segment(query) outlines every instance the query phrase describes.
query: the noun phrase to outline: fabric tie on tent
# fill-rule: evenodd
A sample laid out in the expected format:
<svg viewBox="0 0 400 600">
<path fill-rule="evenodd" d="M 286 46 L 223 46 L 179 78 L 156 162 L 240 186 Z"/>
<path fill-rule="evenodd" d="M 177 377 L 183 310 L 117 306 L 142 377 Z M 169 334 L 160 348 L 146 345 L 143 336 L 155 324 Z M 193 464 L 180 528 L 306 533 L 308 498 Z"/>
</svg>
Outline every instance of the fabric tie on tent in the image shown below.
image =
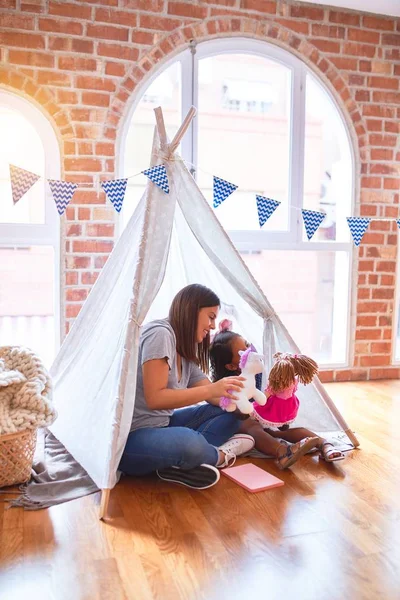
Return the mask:
<svg viewBox="0 0 400 600">
<path fill-rule="evenodd" d="M 371 219 L 364 217 L 347 217 L 347 220 L 350 231 L 356 246 L 359 246 L 364 235 L 370 223 Z"/>
<path fill-rule="evenodd" d="M 126 178 L 121 179 L 102 181 L 101 184 L 108 198 L 111 202 L 118 213 L 121 211 L 126 191 L 127 183 L 128 179 Z"/>
<path fill-rule="evenodd" d="M 16 204 L 22 197 L 36 182 L 40 177 L 32 172 L 28 171 L 10 164 L 10 178 L 11 182 L 13 203 Z"/>
<path fill-rule="evenodd" d="M 62 216 L 66 208 L 70 202 L 78 186 L 77 184 L 70 182 L 59 180 L 53 180 L 49 179 L 48 181 L 59 215 Z"/>
<path fill-rule="evenodd" d="M 218 177 L 213 176 L 213 205 L 215 209 L 238 188 L 238 186 Z"/>
<path fill-rule="evenodd" d="M 169 185 L 167 173 L 166 169 L 164 165 L 159 165 L 143 171 L 143 174 L 147 176 L 150 180 L 167 194 L 169 194 Z"/>
<path fill-rule="evenodd" d="M 308 240 L 312 240 L 311 239 L 326 216 L 327 214 L 316 211 L 302 209 L 302 214 L 307 236 Z"/>
<path fill-rule="evenodd" d="M 265 223 L 271 216 L 277 208 L 281 203 L 278 201 L 258 195 L 256 195 L 257 208 L 260 228 L 265 224 Z"/>
</svg>

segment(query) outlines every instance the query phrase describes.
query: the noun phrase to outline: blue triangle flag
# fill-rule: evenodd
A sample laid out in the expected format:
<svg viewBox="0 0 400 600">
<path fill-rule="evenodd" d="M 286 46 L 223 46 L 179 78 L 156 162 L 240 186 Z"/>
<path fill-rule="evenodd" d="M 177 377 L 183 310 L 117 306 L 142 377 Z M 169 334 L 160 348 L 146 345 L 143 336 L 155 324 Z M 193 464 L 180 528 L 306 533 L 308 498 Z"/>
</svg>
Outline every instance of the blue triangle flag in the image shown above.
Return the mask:
<svg viewBox="0 0 400 600">
<path fill-rule="evenodd" d="M 280 204 L 280 202 L 269 198 L 263 197 L 265 196 L 256 195 L 257 208 L 260 228 L 262 227 L 269 218 Z"/>
<path fill-rule="evenodd" d="M 166 169 L 164 165 L 158 165 L 142 172 L 145 175 L 156 185 L 162 189 L 166 194 L 169 194 L 169 184 Z"/>
<path fill-rule="evenodd" d="M 355 244 L 357 246 L 359 246 L 363 236 L 368 228 L 371 219 L 366 217 L 347 217 L 347 222 Z"/>
<path fill-rule="evenodd" d="M 327 214 L 316 211 L 302 209 L 302 214 L 306 232 L 308 240 L 312 240 L 311 239 L 325 218 Z"/>
<path fill-rule="evenodd" d="M 396 220 L 399 230 L 400 228 L 400 219 L 398 219 Z"/>
<path fill-rule="evenodd" d="M 13 203 L 16 204 L 22 197 L 34 184 L 41 177 L 31 172 L 10 164 L 9 166 L 12 192 Z"/>
<path fill-rule="evenodd" d="M 62 216 L 71 200 L 75 191 L 78 187 L 78 185 L 74 183 L 61 180 L 55 180 L 49 179 L 48 181 L 59 215 Z"/>
<path fill-rule="evenodd" d="M 223 179 L 213 176 L 213 207 L 216 208 L 230 195 L 236 190 L 238 186 L 227 181 Z"/>
<path fill-rule="evenodd" d="M 121 211 L 125 195 L 127 184 L 128 179 L 126 178 L 112 180 L 102 181 L 101 184 L 108 198 L 118 213 Z"/>
</svg>

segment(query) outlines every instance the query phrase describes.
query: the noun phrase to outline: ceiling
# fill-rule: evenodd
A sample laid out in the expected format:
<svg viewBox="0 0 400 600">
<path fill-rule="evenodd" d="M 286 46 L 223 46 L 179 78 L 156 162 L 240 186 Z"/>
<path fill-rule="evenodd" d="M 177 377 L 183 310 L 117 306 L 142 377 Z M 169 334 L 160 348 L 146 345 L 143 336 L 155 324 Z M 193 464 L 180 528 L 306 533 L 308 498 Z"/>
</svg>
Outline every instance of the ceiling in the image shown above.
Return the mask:
<svg viewBox="0 0 400 600">
<path fill-rule="evenodd" d="M 314 0 L 299 0 L 297 1 L 306 2 L 312 4 L 316 4 L 350 9 L 362 12 L 367 12 L 400 17 L 400 0 Z"/>
</svg>

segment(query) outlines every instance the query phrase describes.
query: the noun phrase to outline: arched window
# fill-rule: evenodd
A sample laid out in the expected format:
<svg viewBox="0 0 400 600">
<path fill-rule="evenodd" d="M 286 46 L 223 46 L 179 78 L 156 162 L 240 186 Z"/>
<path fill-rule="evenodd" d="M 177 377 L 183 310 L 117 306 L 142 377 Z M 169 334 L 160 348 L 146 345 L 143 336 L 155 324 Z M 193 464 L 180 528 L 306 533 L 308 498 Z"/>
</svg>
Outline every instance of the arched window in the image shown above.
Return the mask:
<svg viewBox="0 0 400 600">
<path fill-rule="evenodd" d="M 60 320 L 59 217 L 49 189 L 43 178 L 60 178 L 59 148 L 55 134 L 49 122 L 39 109 L 16 95 L 0 90 L 0 130 L 2 134 L 0 140 L 0 345 L 26 345 L 38 353 L 47 365 L 51 364 L 60 339 Z M 10 163 L 37 174 L 43 177 L 14 205 L 12 199 L 9 170 Z"/>
<path fill-rule="evenodd" d="M 201 43 L 176 57 L 155 75 L 132 107 L 124 132 L 119 176 L 135 174 L 148 166 L 155 120 L 153 110 L 158 104 L 163 107 L 167 129 L 173 134 L 192 103 L 198 108 L 198 115 L 182 143 L 181 154 L 191 169 L 207 199 L 212 203 L 212 176 L 216 175 L 240 186 L 215 212 L 276 310 L 302 350 L 312 355 L 324 366 L 344 366 L 348 360 L 349 283 L 351 248 L 350 237 L 345 217 L 352 214 L 353 184 L 353 155 L 348 133 L 341 114 L 332 96 L 305 64 L 288 52 L 267 43 L 241 39 L 228 39 Z M 255 200 L 256 193 L 280 201 L 281 205 L 260 231 Z M 307 241 L 300 208 L 325 211 L 327 216 L 311 241 Z M 136 177 L 130 180 L 123 218 L 125 224 L 143 191 L 145 178 Z"/>
</svg>

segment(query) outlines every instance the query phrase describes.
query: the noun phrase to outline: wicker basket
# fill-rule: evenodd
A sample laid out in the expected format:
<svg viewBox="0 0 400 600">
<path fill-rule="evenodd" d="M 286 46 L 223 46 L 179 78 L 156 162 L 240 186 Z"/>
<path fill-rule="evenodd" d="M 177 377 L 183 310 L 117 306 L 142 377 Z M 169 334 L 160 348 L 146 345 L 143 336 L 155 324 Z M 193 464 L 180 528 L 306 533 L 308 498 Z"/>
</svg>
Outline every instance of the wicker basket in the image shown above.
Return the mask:
<svg viewBox="0 0 400 600">
<path fill-rule="evenodd" d="M 30 430 L 26 429 L 20 432 L 4 435 L 0 435 L 0 488 L 3 487 L 24 483 L 30 479 L 37 436 L 37 429 Z"/>
</svg>

